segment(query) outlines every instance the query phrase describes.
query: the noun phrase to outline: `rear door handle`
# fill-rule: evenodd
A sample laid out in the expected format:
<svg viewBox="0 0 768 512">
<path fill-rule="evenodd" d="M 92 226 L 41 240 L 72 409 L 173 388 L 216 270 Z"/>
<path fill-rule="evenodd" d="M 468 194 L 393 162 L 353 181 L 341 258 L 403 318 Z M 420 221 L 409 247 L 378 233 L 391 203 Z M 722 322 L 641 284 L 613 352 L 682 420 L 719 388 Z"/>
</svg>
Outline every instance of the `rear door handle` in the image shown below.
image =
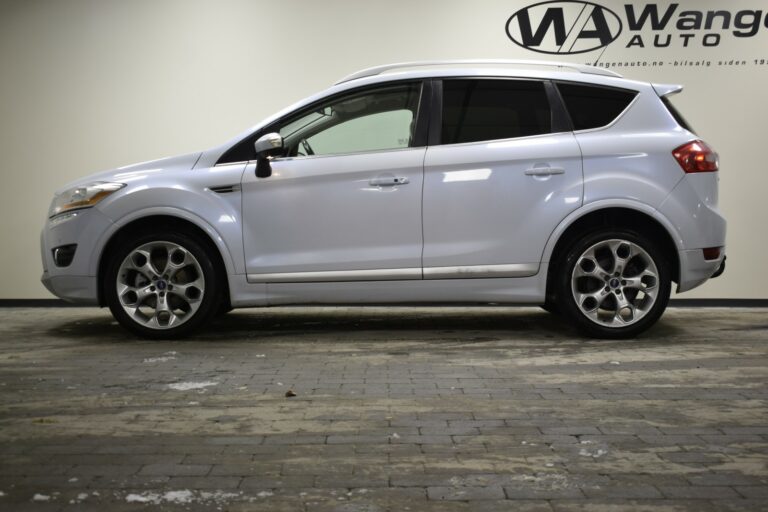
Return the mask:
<svg viewBox="0 0 768 512">
<path fill-rule="evenodd" d="M 369 183 L 371 186 L 386 187 L 409 184 L 409 179 L 406 177 L 380 176 L 370 180 Z"/>
<path fill-rule="evenodd" d="M 563 168 L 555 167 L 534 167 L 526 170 L 524 175 L 535 176 L 547 176 L 559 174 L 564 174 L 565 170 Z"/>
</svg>

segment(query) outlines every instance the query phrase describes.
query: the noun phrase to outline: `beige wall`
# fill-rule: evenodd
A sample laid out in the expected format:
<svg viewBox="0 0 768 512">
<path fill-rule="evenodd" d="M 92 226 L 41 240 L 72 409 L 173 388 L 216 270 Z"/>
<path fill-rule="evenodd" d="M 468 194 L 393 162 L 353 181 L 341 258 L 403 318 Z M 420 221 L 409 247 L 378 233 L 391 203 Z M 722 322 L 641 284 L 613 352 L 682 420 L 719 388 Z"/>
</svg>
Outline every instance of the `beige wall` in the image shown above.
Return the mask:
<svg viewBox="0 0 768 512">
<path fill-rule="evenodd" d="M 265 116 L 355 70 L 377 64 L 407 60 L 461 58 L 547 58 L 511 44 L 503 28 L 512 12 L 535 1 L 340 1 L 260 1 L 144 0 L 0 1 L 0 241 L 0 298 L 41 298 L 50 296 L 40 284 L 38 237 L 53 191 L 68 181 L 101 169 L 202 149 L 221 143 Z M 768 273 L 762 270 L 768 246 L 764 232 L 768 217 L 768 172 L 761 156 L 767 116 L 768 65 L 739 67 L 631 68 L 620 70 L 627 77 L 651 81 L 684 83 L 687 90 L 675 100 L 701 136 L 721 152 L 721 206 L 729 221 L 728 252 L 730 267 L 724 276 L 683 297 L 768 298 Z M 710 58 L 767 58 L 768 27 L 752 38 L 727 37 L 716 51 L 693 48 L 629 50 L 618 40 L 606 49 L 601 61 Z M 760 9 L 767 6 L 763 0 L 725 2 L 679 1 L 686 8 Z M 599 52 L 558 58 L 582 63 L 596 58 Z M 600 1 L 619 12 L 625 2 Z"/>
</svg>

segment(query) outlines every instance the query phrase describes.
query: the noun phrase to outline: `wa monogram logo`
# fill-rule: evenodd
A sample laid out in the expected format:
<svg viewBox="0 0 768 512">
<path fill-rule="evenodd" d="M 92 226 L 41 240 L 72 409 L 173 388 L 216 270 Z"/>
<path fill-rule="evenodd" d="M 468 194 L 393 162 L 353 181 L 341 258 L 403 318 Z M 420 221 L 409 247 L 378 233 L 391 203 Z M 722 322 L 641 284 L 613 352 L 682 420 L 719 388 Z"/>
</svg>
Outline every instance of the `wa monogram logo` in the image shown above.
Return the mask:
<svg viewBox="0 0 768 512">
<path fill-rule="evenodd" d="M 594 3 L 575 0 L 553 0 L 532 5 L 519 10 L 508 19 L 506 26 L 507 35 L 516 44 L 529 50 L 549 54 L 576 54 L 588 52 L 607 46 L 619 36 L 622 30 L 622 22 L 618 15 L 609 9 Z"/>
</svg>

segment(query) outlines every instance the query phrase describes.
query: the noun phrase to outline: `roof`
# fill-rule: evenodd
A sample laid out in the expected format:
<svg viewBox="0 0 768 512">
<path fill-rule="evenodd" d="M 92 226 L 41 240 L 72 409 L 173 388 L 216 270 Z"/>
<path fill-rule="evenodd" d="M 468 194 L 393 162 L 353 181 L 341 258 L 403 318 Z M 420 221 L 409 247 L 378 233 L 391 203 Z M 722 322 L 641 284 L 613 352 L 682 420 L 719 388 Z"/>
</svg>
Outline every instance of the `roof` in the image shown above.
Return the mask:
<svg viewBox="0 0 768 512">
<path fill-rule="evenodd" d="M 579 64 L 549 61 L 493 59 L 476 59 L 474 60 L 453 60 L 421 61 L 397 63 L 378 66 L 361 70 L 345 77 L 337 82 L 336 85 L 363 78 L 375 76 L 391 71 L 416 68 L 443 66 L 454 67 L 471 65 L 476 66 L 508 66 L 522 68 L 535 68 L 544 67 L 555 68 L 560 71 L 566 71 L 622 78 L 620 74 L 610 70 L 593 66 Z"/>
</svg>

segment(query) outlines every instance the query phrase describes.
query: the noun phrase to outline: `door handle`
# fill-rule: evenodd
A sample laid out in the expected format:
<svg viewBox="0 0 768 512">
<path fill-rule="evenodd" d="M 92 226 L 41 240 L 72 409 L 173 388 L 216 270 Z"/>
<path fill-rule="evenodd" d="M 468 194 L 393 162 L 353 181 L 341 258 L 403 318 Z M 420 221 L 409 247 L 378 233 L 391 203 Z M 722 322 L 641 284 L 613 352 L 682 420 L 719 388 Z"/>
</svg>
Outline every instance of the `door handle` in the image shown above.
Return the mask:
<svg viewBox="0 0 768 512">
<path fill-rule="evenodd" d="M 534 167 L 526 170 L 524 175 L 533 176 L 547 176 L 559 174 L 564 174 L 565 172 L 564 168 L 554 167 Z"/>
<path fill-rule="evenodd" d="M 370 180 L 369 183 L 371 186 L 386 187 L 409 184 L 409 179 L 406 177 L 382 176 L 381 177 L 377 177 Z"/>
</svg>

